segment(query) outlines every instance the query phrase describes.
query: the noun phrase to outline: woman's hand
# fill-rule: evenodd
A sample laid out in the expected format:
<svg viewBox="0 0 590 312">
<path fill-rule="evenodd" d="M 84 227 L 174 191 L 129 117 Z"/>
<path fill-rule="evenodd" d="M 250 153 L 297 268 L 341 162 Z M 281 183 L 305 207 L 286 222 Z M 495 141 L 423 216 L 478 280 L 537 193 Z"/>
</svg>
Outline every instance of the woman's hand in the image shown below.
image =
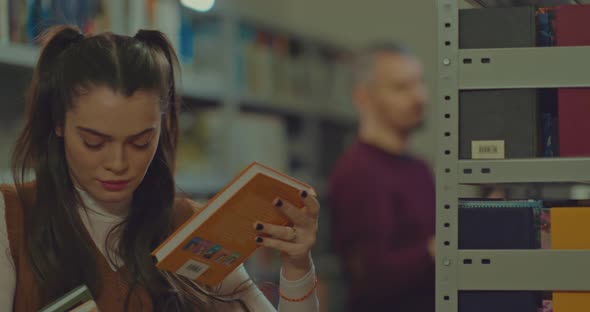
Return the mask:
<svg viewBox="0 0 590 312">
<path fill-rule="evenodd" d="M 279 209 L 294 223 L 293 227 L 280 226 L 259 222 L 254 224 L 256 231 L 261 234 L 267 234 L 264 236 L 257 236 L 257 242 L 259 245 L 275 249 L 281 252 L 281 258 L 284 277 L 289 280 L 297 280 L 305 276 L 312 269 L 311 250 L 316 241 L 320 205 L 316 198 L 303 191 L 300 195 L 303 199 L 305 206 L 301 209 L 296 207 L 292 204 L 280 198 L 275 199 L 274 204 Z"/>
</svg>

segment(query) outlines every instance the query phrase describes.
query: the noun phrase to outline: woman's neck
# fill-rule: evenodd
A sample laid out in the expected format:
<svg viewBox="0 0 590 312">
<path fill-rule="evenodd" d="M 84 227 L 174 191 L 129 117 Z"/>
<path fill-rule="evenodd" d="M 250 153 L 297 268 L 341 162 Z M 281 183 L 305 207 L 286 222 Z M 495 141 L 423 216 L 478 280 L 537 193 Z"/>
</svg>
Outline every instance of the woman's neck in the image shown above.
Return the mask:
<svg viewBox="0 0 590 312">
<path fill-rule="evenodd" d="M 128 200 L 119 202 L 102 202 L 95 199 L 87 192 L 81 188 L 77 187 L 77 189 L 84 204 L 86 208 L 90 209 L 92 211 L 102 215 L 116 219 L 123 218 L 127 216 L 130 208 L 132 199 L 130 197 Z"/>
</svg>

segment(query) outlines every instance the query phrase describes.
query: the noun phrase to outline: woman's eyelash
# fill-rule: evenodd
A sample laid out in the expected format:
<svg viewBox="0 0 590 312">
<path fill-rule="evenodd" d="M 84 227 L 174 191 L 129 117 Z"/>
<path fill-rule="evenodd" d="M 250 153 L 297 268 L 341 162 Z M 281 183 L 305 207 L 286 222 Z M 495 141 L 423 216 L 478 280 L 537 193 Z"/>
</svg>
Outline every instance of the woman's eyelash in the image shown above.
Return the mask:
<svg viewBox="0 0 590 312">
<path fill-rule="evenodd" d="M 140 144 L 134 143 L 133 146 L 139 149 L 144 149 L 148 147 L 149 147 L 149 146 L 151 142 L 146 142 L 148 143 Z"/>
<path fill-rule="evenodd" d="M 96 150 L 101 148 L 104 144 L 104 142 L 96 143 L 97 144 L 92 144 L 84 140 L 83 142 L 86 147 L 90 149 Z M 149 147 L 151 143 L 151 141 L 147 141 L 149 142 L 135 143 L 131 143 L 134 148 L 141 149 L 145 149 Z"/>
<path fill-rule="evenodd" d="M 91 144 L 85 141 L 84 140 L 84 144 L 87 148 L 94 149 L 100 149 L 98 148 L 102 147 L 103 143 L 102 142 L 97 144 Z"/>
</svg>

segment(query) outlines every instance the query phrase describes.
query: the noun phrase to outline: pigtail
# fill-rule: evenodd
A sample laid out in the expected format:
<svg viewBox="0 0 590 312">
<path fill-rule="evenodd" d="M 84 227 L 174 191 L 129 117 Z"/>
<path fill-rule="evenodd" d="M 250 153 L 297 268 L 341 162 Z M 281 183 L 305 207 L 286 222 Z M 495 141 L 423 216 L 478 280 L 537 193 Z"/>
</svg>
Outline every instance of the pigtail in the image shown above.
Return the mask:
<svg viewBox="0 0 590 312">
<path fill-rule="evenodd" d="M 48 105 L 57 89 L 55 81 L 60 76 L 54 71 L 59 55 L 73 45 L 83 40 L 85 37 L 77 28 L 69 26 L 60 26 L 51 28 L 38 38 L 42 48 L 33 74 L 33 78 L 26 95 L 26 109 L 28 118 L 22 132 L 17 141 L 16 148 L 13 155 L 13 163 L 15 184 L 20 185 L 24 182 L 26 173 L 24 170 L 17 171 L 17 168 L 38 168 L 39 159 L 33 155 L 39 155 L 39 151 L 46 150 L 48 146 L 39 146 L 29 144 L 32 142 L 38 142 L 38 140 L 32 140 L 33 133 L 41 133 L 48 136 L 43 142 L 49 142 L 54 134 L 55 129 L 51 129 L 54 120 L 61 119 L 60 112 L 56 112 L 53 105 Z M 42 124 L 32 122 L 32 121 L 47 120 Z M 53 119 L 49 121 L 49 115 Z M 41 128 L 41 131 L 34 131 Z"/>
<path fill-rule="evenodd" d="M 134 38 L 150 47 L 157 49 L 164 55 L 168 64 L 169 89 L 167 103 L 166 125 L 170 130 L 171 138 L 169 138 L 169 142 L 175 150 L 177 145 L 178 131 L 178 115 L 180 103 L 176 87 L 176 76 L 179 70 L 179 61 L 170 42 L 162 32 L 153 30 L 139 30 Z"/>
</svg>

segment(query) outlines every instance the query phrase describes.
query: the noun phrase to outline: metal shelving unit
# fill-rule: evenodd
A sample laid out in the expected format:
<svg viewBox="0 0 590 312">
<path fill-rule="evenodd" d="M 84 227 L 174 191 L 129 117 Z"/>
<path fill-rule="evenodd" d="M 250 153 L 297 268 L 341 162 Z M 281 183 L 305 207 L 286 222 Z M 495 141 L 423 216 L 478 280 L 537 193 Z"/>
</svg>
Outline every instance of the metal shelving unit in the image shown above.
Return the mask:
<svg viewBox="0 0 590 312">
<path fill-rule="evenodd" d="M 590 172 L 581 169 L 584 168 L 590 168 L 590 158 L 545 158 L 541 159 L 514 159 L 482 161 L 478 160 L 458 160 L 458 183 L 465 184 L 485 184 L 508 183 L 537 183 L 560 182 L 586 182 L 590 181 Z"/>
<path fill-rule="evenodd" d="M 498 49 L 458 49 L 458 9 L 466 0 L 437 0 L 438 24 L 438 68 L 437 107 L 438 141 L 436 174 L 437 190 L 437 217 L 436 302 L 437 312 L 458 312 L 458 292 L 462 290 L 486 290 L 507 291 L 528 290 L 551 291 L 557 290 L 572 291 L 590 291 L 590 277 L 586 269 L 590 256 L 590 251 L 536 250 L 461 250 L 457 249 L 458 237 L 458 201 L 460 186 L 466 184 L 522 183 L 534 188 L 535 184 L 578 183 L 590 181 L 590 158 L 517 159 L 497 160 L 459 160 L 459 91 L 474 89 L 578 87 L 590 87 L 590 77 L 587 73 L 590 66 L 586 60 L 590 47 L 573 47 L 561 48 L 553 47 Z M 478 4 L 484 7 L 500 7 L 542 3 L 538 1 L 503 1 L 469 0 L 470 5 Z M 552 1 L 551 5 L 560 4 L 583 3 L 588 1 Z"/>
<path fill-rule="evenodd" d="M 476 89 L 523 88 L 587 87 L 590 65 L 587 61 L 587 57 L 590 53 L 590 47 L 581 46 L 579 47 L 551 47 L 529 48 L 497 49 L 463 49 L 458 51 L 459 64 L 458 68 L 459 88 L 463 90 Z"/>
<path fill-rule="evenodd" d="M 577 4 L 585 4 L 590 2 L 587 0 L 466 0 L 467 2 L 478 5 L 484 7 L 506 7 L 527 5 L 550 6 L 562 5 Z"/>
</svg>

